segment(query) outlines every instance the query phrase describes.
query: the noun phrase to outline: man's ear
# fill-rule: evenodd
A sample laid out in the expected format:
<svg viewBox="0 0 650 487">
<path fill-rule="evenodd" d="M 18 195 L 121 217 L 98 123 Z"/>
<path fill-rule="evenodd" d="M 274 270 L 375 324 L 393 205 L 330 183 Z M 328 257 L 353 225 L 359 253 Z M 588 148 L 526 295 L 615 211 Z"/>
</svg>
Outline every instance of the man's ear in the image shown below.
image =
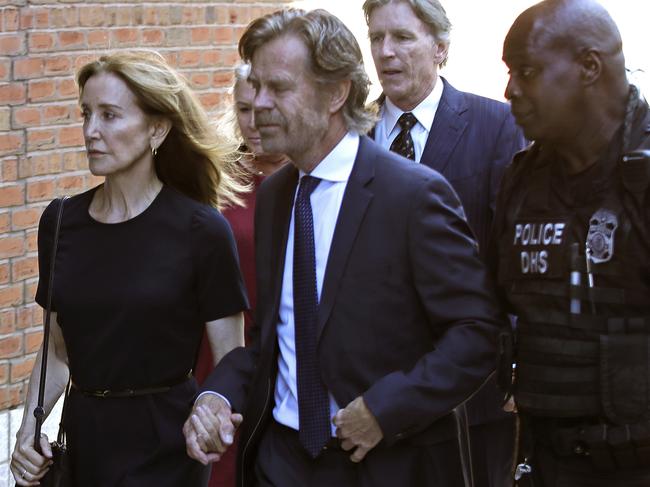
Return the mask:
<svg viewBox="0 0 650 487">
<path fill-rule="evenodd" d="M 437 66 L 444 62 L 447 59 L 449 47 L 449 43 L 445 42 L 441 42 L 435 41 L 433 46 L 434 48 L 433 54 L 434 64 Z"/>
<path fill-rule="evenodd" d="M 334 84 L 330 89 L 329 110 L 330 114 L 333 114 L 337 112 L 343 107 L 349 96 L 351 88 L 351 80 L 343 80 Z"/>
<path fill-rule="evenodd" d="M 150 145 L 152 149 L 158 149 L 163 143 L 170 131 L 172 127 L 172 123 L 169 119 L 162 117 L 156 117 L 152 119 L 150 129 Z"/>
<path fill-rule="evenodd" d="M 589 85 L 593 84 L 601 77 L 603 68 L 603 63 L 600 52 L 594 49 L 585 49 L 578 55 L 578 60 L 581 72 L 581 78 L 585 85 Z"/>
</svg>

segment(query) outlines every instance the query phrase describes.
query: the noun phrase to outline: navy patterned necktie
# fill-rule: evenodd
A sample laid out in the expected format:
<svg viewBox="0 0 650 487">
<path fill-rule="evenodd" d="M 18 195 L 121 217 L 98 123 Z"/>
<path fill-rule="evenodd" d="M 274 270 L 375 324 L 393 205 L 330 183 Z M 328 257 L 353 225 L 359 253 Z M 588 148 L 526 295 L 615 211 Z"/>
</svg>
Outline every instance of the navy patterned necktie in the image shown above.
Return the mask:
<svg viewBox="0 0 650 487">
<path fill-rule="evenodd" d="M 330 412 L 328 394 L 320 374 L 316 349 L 316 330 L 318 303 L 313 219 L 310 195 L 320 182 L 320 179 L 305 175 L 301 179 L 294 209 L 294 239 L 293 284 L 297 385 L 299 416 L 299 441 L 312 458 L 316 458 L 331 436 L 329 421 Z"/>
<path fill-rule="evenodd" d="M 401 130 L 391 145 L 390 150 L 412 160 L 415 160 L 414 146 L 410 131 L 413 126 L 417 123 L 416 117 L 410 112 L 406 112 L 401 115 L 397 122 L 401 128 Z"/>
</svg>

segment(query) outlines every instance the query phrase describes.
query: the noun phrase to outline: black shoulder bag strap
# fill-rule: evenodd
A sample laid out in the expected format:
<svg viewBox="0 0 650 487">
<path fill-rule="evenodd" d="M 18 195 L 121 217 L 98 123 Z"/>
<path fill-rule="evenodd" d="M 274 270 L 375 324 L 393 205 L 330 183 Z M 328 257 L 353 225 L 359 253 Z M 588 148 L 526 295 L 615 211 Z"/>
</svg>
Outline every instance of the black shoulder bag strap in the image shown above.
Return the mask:
<svg viewBox="0 0 650 487">
<path fill-rule="evenodd" d="M 40 443 L 41 429 L 45 414 L 43 406 L 46 380 L 50 331 L 51 307 L 54 280 L 55 262 L 57 251 L 60 229 L 64 206 L 64 202 L 67 197 L 58 198 L 59 203 L 52 247 L 50 264 L 46 303 L 46 310 L 44 324 L 44 331 L 39 388 L 37 406 L 34 410 L 34 415 L 36 419 L 36 423 L 34 439 L 34 446 L 37 452 L 41 452 Z M 62 418 L 59 429 L 59 441 L 63 440 Z M 66 397 L 69 389 L 69 382 L 66 391 Z"/>
</svg>

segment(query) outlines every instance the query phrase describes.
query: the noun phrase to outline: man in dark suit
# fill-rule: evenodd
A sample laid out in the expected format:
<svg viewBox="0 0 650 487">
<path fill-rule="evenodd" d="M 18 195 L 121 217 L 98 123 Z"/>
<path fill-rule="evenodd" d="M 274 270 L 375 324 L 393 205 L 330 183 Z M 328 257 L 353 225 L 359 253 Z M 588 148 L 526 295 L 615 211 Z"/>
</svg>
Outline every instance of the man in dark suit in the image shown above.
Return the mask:
<svg viewBox="0 0 650 487">
<path fill-rule="evenodd" d="M 287 154 L 293 163 L 269 177 L 259 189 L 256 208 L 257 336 L 251 347 L 237 349 L 223 359 L 210 376 L 184 428 L 189 456 L 203 462 L 215 461 L 231 443 L 233 432 L 243 417 L 239 447 L 239 485 L 314 487 L 455 485 L 459 472 L 447 469 L 440 453 L 455 442 L 451 411 L 477 389 L 494 370 L 496 333 L 504 325 L 457 196 L 438 173 L 383 149 L 362 135 L 375 121 L 364 107 L 368 85 L 359 47 L 350 31 L 335 17 L 324 11 L 283 10 L 255 20 L 244 33 L 239 46 L 242 58 L 253 63 L 250 80 L 255 88 L 255 119 L 266 152 Z"/>
<path fill-rule="evenodd" d="M 436 170 L 448 180 L 460 198 L 468 221 L 479 243 L 480 253 L 484 257 L 495 208 L 497 190 L 505 167 L 516 152 L 524 148 L 525 140 L 515 123 L 507 104 L 457 90 L 437 73 L 447 60 L 451 24 L 438 0 L 367 0 L 363 6 L 368 25 L 372 56 L 383 91 L 379 101 L 380 118 L 372 135 L 379 144 Z M 502 396 L 492 379 L 466 404 L 469 415 L 475 483 L 480 487 L 502 487 L 510 484 L 514 445 L 514 416 L 501 410 Z M 460 469 L 458 451 L 449 450 L 449 465 L 457 464 Z"/>
</svg>

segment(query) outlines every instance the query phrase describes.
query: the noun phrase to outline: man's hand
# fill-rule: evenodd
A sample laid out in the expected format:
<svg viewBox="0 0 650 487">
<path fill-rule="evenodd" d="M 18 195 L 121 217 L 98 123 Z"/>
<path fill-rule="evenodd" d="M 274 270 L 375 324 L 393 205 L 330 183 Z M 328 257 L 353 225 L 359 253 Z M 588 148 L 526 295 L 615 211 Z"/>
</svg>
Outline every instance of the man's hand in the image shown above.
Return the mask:
<svg viewBox="0 0 650 487">
<path fill-rule="evenodd" d="M 233 442 L 235 431 L 244 418 L 239 414 L 233 414 L 231 409 L 223 398 L 213 394 L 204 394 L 197 400 L 189 417 L 182 428 L 186 441 L 186 449 L 188 456 L 200 462 L 205 465 L 220 460 L 221 456 Z"/>
<path fill-rule="evenodd" d="M 350 458 L 354 462 L 360 462 L 364 458 L 366 454 L 380 442 L 383 437 L 383 433 L 375 418 L 366 405 L 362 397 L 357 397 L 343 409 L 339 410 L 333 418 L 333 423 L 337 427 L 336 432 L 337 437 L 341 440 L 341 445 L 344 450 L 349 451 L 356 447 Z"/>
</svg>

